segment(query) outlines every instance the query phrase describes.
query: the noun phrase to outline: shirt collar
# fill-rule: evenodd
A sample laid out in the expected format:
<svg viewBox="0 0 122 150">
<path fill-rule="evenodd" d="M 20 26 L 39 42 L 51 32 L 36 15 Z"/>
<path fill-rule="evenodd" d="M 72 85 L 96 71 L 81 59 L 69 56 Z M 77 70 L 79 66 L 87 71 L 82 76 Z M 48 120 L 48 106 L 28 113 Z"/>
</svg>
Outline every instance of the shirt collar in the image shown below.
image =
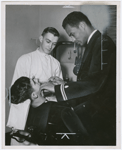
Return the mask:
<svg viewBox="0 0 122 150">
<path fill-rule="evenodd" d="M 88 44 L 90 40 L 93 35 L 97 30 L 94 30 L 90 35 L 87 41 L 87 45 Z"/>
<path fill-rule="evenodd" d="M 39 54 L 40 55 L 41 54 L 43 56 L 50 56 L 48 54 L 44 53 L 39 50 L 39 46 L 37 49 L 37 51 Z"/>
</svg>

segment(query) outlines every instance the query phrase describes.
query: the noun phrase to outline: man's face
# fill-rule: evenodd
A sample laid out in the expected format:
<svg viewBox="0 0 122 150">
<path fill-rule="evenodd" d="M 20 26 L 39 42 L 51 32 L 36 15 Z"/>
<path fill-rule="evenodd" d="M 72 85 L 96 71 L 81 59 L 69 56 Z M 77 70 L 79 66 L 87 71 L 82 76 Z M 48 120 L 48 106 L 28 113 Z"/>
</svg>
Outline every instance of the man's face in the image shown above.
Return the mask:
<svg viewBox="0 0 122 150">
<path fill-rule="evenodd" d="M 31 85 L 33 89 L 33 93 L 32 91 L 31 96 L 32 104 L 31 102 L 32 107 L 37 107 L 41 105 L 41 104 L 45 102 L 45 97 L 44 99 L 43 94 L 40 88 L 40 84 L 41 85 L 39 81 L 40 80 L 38 80 L 34 78 L 32 78 L 31 80 L 30 78 Z"/>
<path fill-rule="evenodd" d="M 39 82 L 40 81 L 34 78 L 33 78 L 29 80 L 31 81 L 30 82 L 32 87 L 34 91 L 38 96 L 42 96 L 43 94 L 40 88 L 41 83 Z"/>
<path fill-rule="evenodd" d="M 83 27 L 82 29 L 82 26 L 77 27 L 73 27 L 69 25 L 67 25 L 65 29 L 68 35 L 71 37 L 72 41 L 77 43 L 81 45 L 82 46 L 86 44 L 88 38 L 87 35 L 86 31 L 85 31 Z"/>
<path fill-rule="evenodd" d="M 58 37 L 53 35 L 52 33 L 46 33 L 43 37 L 42 35 L 40 39 L 42 51 L 47 54 L 50 54 L 55 47 L 58 41 Z"/>
</svg>

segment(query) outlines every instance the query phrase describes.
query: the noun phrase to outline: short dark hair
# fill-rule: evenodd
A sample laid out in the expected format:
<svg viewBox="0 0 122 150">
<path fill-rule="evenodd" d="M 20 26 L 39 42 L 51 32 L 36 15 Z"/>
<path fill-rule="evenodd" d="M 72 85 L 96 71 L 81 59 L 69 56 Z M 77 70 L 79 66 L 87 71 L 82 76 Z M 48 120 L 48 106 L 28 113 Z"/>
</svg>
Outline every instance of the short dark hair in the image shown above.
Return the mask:
<svg viewBox="0 0 122 150">
<path fill-rule="evenodd" d="M 25 100 L 30 99 L 31 99 L 31 94 L 33 91 L 33 89 L 31 85 L 30 80 L 28 77 L 20 77 L 20 78 L 16 80 L 14 84 L 12 85 L 10 90 L 11 90 L 10 94 L 11 93 L 10 97 L 11 99 L 11 103 L 18 104 L 25 101 Z"/>
<path fill-rule="evenodd" d="M 92 26 L 91 23 L 87 17 L 87 16 L 82 13 L 83 12 L 77 11 L 73 11 L 75 12 L 72 12 L 66 16 L 64 20 L 63 19 L 62 27 L 65 29 L 67 25 L 69 25 L 73 27 L 74 26 L 78 26 L 81 21 L 84 21 L 87 25 L 91 27 Z"/>
<path fill-rule="evenodd" d="M 47 33 L 51 33 L 55 36 L 59 37 L 60 36 L 59 32 L 54 28 L 52 27 L 48 27 L 44 29 L 42 33 L 42 37 L 43 36 Z"/>
</svg>

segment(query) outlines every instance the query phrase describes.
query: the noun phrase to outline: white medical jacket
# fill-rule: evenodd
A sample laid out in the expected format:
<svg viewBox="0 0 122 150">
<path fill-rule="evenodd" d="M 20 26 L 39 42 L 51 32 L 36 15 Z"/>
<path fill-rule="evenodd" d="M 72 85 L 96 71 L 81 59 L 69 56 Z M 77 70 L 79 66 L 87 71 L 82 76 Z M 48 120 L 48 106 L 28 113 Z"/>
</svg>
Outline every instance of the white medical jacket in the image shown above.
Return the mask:
<svg viewBox="0 0 122 150">
<path fill-rule="evenodd" d="M 18 60 L 16 65 L 13 77 L 12 83 L 11 85 L 19 78 L 23 76 L 25 76 L 29 78 L 32 78 L 34 76 L 39 79 L 39 81 L 43 83 L 43 82 L 47 82 L 50 77 L 53 76 L 57 76 L 61 78 L 62 78 L 62 74 L 61 67 L 59 61 L 55 59 L 55 58 L 50 55 L 40 52 L 38 48 L 36 51 L 31 52 L 27 54 L 22 55 Z"/>
</svg>

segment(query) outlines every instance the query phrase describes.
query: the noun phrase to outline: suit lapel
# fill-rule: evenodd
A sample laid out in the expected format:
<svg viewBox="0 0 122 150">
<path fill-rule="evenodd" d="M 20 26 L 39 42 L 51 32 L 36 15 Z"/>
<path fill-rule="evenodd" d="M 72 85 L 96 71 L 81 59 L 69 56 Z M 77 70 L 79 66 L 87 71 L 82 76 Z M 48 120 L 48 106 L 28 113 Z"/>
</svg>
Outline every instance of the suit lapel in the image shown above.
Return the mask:
<svg viewBox="0 0 122 150">
<path fill-rule="evenodd" d="M 82 59 L 82 63 L 85 61 L 88 55 L 90 50 L 88 45 L 86 45 L 85 51 Z"/>
<path fill-rule="evenodd" d="M 98 32 L 97 30 L 94 35 L 92 37 L 89 42 L 86 46 L 86 48 L 82 59 L 80 71 L 82 68 L 83 64 L 89 56 L 90 52 L 92 51 L 92 47 L 93 47 L 97 38 L 100 34 L 99 30 Z"/>
</svg>

